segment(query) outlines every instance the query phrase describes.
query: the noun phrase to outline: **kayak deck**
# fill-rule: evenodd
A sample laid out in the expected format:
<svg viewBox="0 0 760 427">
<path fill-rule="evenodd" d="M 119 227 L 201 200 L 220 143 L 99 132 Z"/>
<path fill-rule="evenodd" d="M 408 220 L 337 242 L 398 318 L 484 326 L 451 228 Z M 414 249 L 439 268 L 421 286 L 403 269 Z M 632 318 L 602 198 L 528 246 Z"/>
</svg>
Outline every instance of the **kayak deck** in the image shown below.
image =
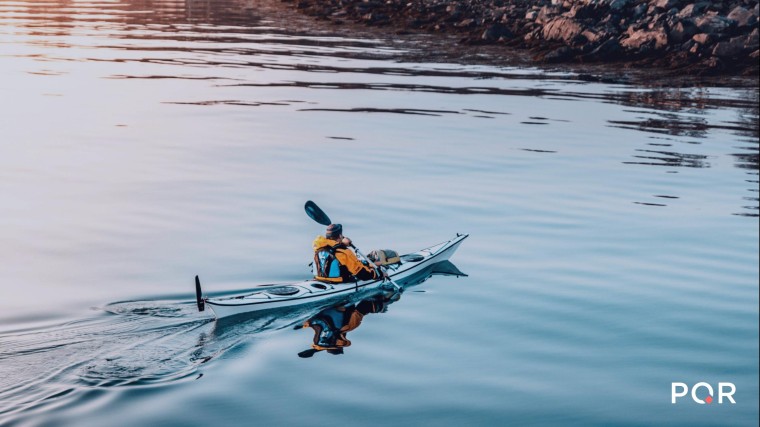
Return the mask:
<svg viewBox="0 0 760 427">
<path fill-rule="evenodd" d="M 330 283 L 312 280 L 288 284 L 262 285 L 244 294 L 235 296 L 212 298 L 202 298 L 199 282 L 195 283 L 200 310 L 205 305 L 212 309 L 216 317 L 220 318 L 257 311 L 328 301 L 349 295 L 359 291 L 378 288 L 389 283 L 381 279 L 344 283 Z M 459 234 L 452 239 L 413 253 L 402 255 L 400 263 L 386 266 L 386 271 L 389 277 L 401 286 L 405 284 L 404 280 L 422 271 L 427 267 L 439 262 L 446 261 L 456 250 L 463 240 L 467 238 L 468 234 Z"/>
</svg>

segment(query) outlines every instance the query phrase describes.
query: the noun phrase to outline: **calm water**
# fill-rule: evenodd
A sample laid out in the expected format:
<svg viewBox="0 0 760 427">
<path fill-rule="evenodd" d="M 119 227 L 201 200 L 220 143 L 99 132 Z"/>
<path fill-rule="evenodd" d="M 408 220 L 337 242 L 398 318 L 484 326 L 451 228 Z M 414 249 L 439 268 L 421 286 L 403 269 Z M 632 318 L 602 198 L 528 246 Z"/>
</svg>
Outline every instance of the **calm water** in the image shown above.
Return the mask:
<svg viewBox="0 0 760 427">
<path fill-rule="evenodd" d="M 437 45 L 423 35 L 389 39 L 316 29 L 268 1 L 0 1 L 0 318 L 0 424 L 5 426 L 248 425 L 566 425 L 654 424 L 757 425 L 758 409 L 758 89 L 737 82 L 736 88 L 700 87 L 637 86 L 570 73 L 420 59 Z M 210 295 L 233 293 L 261 283 L 307 279 L 311 239 L 323 230 L 302 212 L 308 198 L 319 203 L 361 248 L 391 247 L 405 253 L 467 231 L 471 236 L 451 259 L 469 278 L 435 276 L 377 312 L 367 313 L 341 356 L 320 352 L 307 359 L 297 356 L 313 342 L 311 328 L 297 328 L 315 312 L 295 311 L 219 325 L 192 305 L 192 277 L 199 273 Z M 734 382 L 736 405 L 699 405 L 688 399 L 670 404 L 672 382 Z"/>
</svg>

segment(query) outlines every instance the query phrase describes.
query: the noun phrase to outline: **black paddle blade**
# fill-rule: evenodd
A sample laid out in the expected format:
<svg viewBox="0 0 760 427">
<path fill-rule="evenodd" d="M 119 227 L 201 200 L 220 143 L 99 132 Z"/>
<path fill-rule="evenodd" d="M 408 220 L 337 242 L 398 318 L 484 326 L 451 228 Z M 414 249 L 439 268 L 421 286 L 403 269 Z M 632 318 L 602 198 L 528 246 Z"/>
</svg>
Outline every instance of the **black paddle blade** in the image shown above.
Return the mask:
<svg viewBox="0 0 760 427">
<path fill-rule="evenodd" d="M 315 221 L 320 224 L 327 226 L 332 223 L 330 219 L 314 202 L 309 200 L 305 204 L 304 208 L 308 216 Z"/>
<path fill-rule="evenodd" d="M 302 358 L 309 358 L 313 356 L 314 354 L 318 352 L 318 350 L 316 350 L 312 348 L 313 349 L 308 349 L 298 353 L 298 356 Z"/>
<path fill-rule="evenodd" d="M 199 278 L 196 274 L 195 279 L 196 301 L 197 302 L 198 310 L 201 312 L 205 310 L 205 303 L 202 297 L 201 285 L 200 284 Z"/>
</svg>

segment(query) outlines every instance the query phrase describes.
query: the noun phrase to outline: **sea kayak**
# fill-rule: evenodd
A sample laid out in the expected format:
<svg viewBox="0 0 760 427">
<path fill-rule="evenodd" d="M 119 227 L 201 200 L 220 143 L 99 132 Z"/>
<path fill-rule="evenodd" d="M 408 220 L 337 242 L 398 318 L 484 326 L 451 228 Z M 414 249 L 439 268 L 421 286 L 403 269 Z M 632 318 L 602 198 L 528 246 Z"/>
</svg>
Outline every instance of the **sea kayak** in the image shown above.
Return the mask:
<svg viewBox="0 0 760 427">
<path fill-rule="evenodd" d="M 313 280 L 287 284 L 262 285 L 242 295 L 209 298 L 203 295 L 198 277 L 196 275 L 196 294 L 199 311 L 203 311 L 208 306 L 217 318 L 223 318 L 265 310 L 292 307 L 310 304 L 333 302 L 337 300 L 350 298 L 353 294 L 391 285 L 391 281 L 373 280 L 344 283 L 330 283 Z M 447 260 L 451 257 L 463 240 L 467 238 L 468 234 L 458 234 L 454 238 L 410 254 L 402 255 L 399 263 L 386 266 L 386 272 L 392 281 L 392 286 L 402 286 L 413 281 L 437 264 Z"/>
</svg>

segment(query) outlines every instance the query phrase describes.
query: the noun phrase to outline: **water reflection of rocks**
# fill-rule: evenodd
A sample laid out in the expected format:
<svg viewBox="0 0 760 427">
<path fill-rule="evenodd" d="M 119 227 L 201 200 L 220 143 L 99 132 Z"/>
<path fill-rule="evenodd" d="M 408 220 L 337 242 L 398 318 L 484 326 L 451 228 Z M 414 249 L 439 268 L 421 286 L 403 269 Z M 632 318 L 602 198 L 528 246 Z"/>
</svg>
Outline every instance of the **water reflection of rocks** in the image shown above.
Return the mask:
<svg viewBox="0 0 760 427">
<path fill-rule="evenodd" d="M 729 98 L 718 96 L 707 89 L 699 88 L 690 90 L 677 88 L 673 89 L 655 89 L 645 92 L 631 92 L 622 104 L 639 108 L 627 111 L 638 115 L 637 120 L 609 120 L 610 126 L 661 135 L 649 137 L 659 142 L 647 142 L 647 147 L 637 149 L 631 161 L 624 161 L 623 164 L 657 166 L 672 168 L 710 168 L 709 155 L 696 152 L 703 141 L 710 137 L 711 132 L 727 132 L 736 136 L 739 144 L 732 147 L 740 152 L 730 153 L 736 167 L 745 170 L 748 176 L 745 181 L 751 185 L 747 190 L 751 195 L 743 198 L 746 203 L 741 207 L 745 210 L 735 215 L 756 217 L 760 209 L 758 196 L 758 172 L 760 168 L 760 146 L 758 140 L 760 136 L 759 109 L 760 93 L 757 88 L 743 92 L 743 96 L 739 98 Z M 710 115 L 714 110 L 729 109 L 737 112 L 736 120 L 715 122 Z M 666 206 L 659 203 L 633 203 L 655 206 Z"/>
<path fill-rule="evenodd" d="M 729 98 L 713 93 L 716 89 L 698 88 L 655 88 L 645 91 L 622 92 L 612 101 L 624 105 L 642 109 L 628 111 L 645 115 L 634 121 L 608 121 L 615 127 L 638 129 L 642 131 L 698 138 L 704 138 L 710 130 L 727 130 L 739 136 L 748 136 L 756 138 L 758 134 L 758 102 L 760 95 L 757 88 L 745 91 L 742 98 Z M 731 109 L 739 112 L 739 117 L 735 121 L 716 123 L 709 122 L 706 113 L 715 109 Z"/>
</svg>

